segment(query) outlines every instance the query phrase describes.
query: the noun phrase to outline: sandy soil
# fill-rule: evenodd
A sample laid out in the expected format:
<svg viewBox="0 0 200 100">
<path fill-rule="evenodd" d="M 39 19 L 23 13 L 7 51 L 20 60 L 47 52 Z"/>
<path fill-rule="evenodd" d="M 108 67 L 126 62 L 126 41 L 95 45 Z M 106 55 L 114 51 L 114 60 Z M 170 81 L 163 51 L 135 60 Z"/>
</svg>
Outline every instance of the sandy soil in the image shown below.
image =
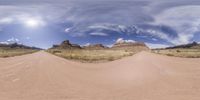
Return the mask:
<svg viewBox="0 0 200 100">
<path fill-rule="evenodd" d="M 179 58 L 173 57 L 169 57 L 161 55 L 154 54 L 146 52 L 142 52 L 130 57 L 115 61 L 106 63 L 94 64 L 82 63 L 70 61 L 55 56 L 42 51 L 32 54 L 21 56 L 9 58 L 0 58 L 0 100 L 200 100 L 200 59 Z"/>
</svg>

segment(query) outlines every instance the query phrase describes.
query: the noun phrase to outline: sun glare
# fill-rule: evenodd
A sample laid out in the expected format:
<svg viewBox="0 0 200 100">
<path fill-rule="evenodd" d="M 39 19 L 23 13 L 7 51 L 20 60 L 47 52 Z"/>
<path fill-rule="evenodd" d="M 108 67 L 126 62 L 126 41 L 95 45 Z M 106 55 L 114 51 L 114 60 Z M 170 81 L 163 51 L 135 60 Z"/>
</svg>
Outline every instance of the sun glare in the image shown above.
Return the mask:
<svg viewBox="0 0 200 100">
<path fill-rule="evenodd" d="M 34 19 L 30 19 L 25 22 L 26 26 L 31 27 L 37 27 L 39 25 L 39 21 Z"/>
</svg>

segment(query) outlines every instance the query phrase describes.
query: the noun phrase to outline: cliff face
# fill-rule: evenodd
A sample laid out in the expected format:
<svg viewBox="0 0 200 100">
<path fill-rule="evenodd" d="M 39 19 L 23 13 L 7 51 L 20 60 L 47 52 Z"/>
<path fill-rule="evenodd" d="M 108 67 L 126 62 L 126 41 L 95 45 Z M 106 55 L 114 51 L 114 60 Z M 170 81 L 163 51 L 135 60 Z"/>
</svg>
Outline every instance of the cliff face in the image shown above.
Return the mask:
<svg viewBox="0 0 200 100">
<path fill-rule="evenodd" d="M 132 43 L 133 42 L 129 43 L 131 42 L 125 42 L 121 43 L 116 43 L 110 48 L 112 49 L 121 50 L 134 51 L 138 51 L 149 50 L 149 49 L 144 43 L 140 42 L 136 42 Z"/>
<path fill-rule="evenodd" d="M 54 49 L 58 48 L 56 49 L 81 49 L 81 46 L 77 44 L 71 44 L 69 40 L 67 40 L 63 41 L 60 45 L 53 45 L 52 49 L 53 48 Z"/>
<path fill-rule="evenodd" d="M 93 44 L 95 45 L 90 45 L 82 47 L 85 49 L 92 50 L 99 50 L 106 49 L 108 48 L 101 44 Z"/>
</svg>

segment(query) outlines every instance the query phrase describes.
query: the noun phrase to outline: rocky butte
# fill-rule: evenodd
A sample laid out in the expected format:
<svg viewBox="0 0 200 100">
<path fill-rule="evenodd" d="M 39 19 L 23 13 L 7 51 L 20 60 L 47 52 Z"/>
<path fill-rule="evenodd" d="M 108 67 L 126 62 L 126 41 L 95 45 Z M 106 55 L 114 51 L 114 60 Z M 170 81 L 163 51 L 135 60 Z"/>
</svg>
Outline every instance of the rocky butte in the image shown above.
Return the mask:
<svg viewBox="0 0 200 100">
<path fill-rule="evenodd" d="M 81 46 L 77 44 L 71 44 L 69 40 L 67 40 L 63 41 L 60 45 L 52 45 L 54 46 L 50 49 L 81 49 Z"/>
<path fill-rule="evenodd" d="M 150 49 L 146 46 L 146 44 L 142 42 L 129 42 L 124 41 L 120 42 L 117 42 L 110 48 L 116 50 L 120 50 L 135 51 L 145 51 Z"/>
</svg>

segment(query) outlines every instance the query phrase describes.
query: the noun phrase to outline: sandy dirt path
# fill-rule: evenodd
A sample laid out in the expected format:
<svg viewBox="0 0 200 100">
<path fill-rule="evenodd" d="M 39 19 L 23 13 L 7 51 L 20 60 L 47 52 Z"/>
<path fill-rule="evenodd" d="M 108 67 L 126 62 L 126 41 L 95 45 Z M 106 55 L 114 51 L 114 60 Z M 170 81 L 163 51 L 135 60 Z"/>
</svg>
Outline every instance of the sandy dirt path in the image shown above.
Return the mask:
<svg viewBox="0 0 200 100">
<path fill-rule="evenodd" d="M 123 58 L 123 59 L 111 62 L 95 64 L 82 63 L 70 61 L 41 51 L 33 54 L 25 55 L 16 57 L 6 58 L 0 58 L 0 100 L 200 100 L 200 59 L 193 59 L 183 58 L 169 57 L 150 53 L 146 52 L 142 52 L 130 57 Z"/>
</svg>

